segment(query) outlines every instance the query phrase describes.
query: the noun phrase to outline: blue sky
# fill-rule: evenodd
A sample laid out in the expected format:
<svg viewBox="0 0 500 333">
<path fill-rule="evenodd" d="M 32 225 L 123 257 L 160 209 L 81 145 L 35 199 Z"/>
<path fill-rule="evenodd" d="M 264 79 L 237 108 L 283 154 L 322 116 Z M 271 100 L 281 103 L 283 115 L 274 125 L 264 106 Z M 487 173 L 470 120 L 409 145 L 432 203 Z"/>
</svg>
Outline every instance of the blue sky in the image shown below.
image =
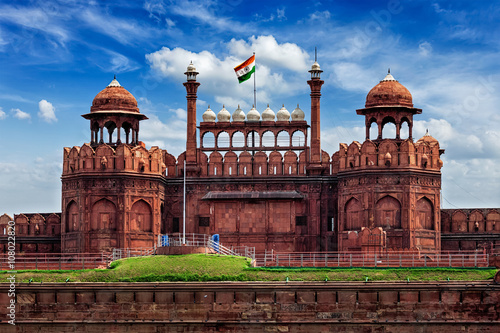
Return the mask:
<svg viewBox="0 0 500 333">
<path fill-rule="evenodd" d="M 364 118 L 356 115 L 355 110 L 363 107 L 367 92 L 384 77 L 390 66 L 392 75 L 411 91 L 415 107 L 422 108 L 423 114 L 415 117 L 414 135 L 416 139 L 424 135 L 427 128 L 446 150 L 443 160 L 443 204 L 444 208 L 465 207 L 500 207 L 500 96 L 499 91 L 500 69 L 500 3 L 496 1 L 340 1 L 303 2 L 260 1 L 93 1 L 0 1 L 0 189 L 0 213 L 41 212 L 60 211 L 60 180 L 63 148 L 90 141 L 89 123 L 79 115 L 88 113 L 93 97 L 110 82 L 115 74 L 120 83 L 137 98 L 141 112 L 151 118 L 141 124 L 140 138 L 149 147 L 156 144 L 177 156 L 185 149 L 186 105 L 183 73 L 191 59 L 199 71 L 198 120 L 209 104 L 216 113 L 224 106 L 232 113 L 239 103 L 246 114 L 251 107 L 253 87 L 251 83 L 238 84 L 232 68 L 256 52 L 257 74 L 257 109 L 262 112 L 267 104 L 276 112 L 284 104 L 291 112 L 298 102 L 309 117 L 309 88 L 306 83 L 316 47 L 325 82 L 322 91 L 322 148 L 330 154 L 338 150 L 338 143 L 364 140 Z"/>
</svg>

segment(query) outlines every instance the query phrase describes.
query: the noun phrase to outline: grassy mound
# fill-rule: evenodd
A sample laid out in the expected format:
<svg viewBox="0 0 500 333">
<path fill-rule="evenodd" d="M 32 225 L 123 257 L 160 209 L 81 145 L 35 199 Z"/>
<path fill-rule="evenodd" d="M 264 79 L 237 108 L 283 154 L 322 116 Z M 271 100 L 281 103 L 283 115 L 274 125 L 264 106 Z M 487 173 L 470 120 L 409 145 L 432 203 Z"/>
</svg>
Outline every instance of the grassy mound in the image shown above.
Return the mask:
<svg viewBox="0 0 500 333">
<path fill-rule="evenodd" d="M 428 281 L 465 280 L 483 280 L 492 279 L 496 273 L 496 269 L 416 268 L 380 268 L 376 269 L 362 268 L 251 268 L 249 259 L 241 257 L 232 257 L 215 255 L 191 254 L 192 255 L 138 257 L 119 260 L 111 264 L 111 269 L 97 269 L 73 271 L 43 271 L 39 270 L 19 271 L 16 275 L 16 282 L 47 282 L 73 282 L 150 282 L 173 281 L 263 281 L 312 281 L 363 281 L 367 278 L 372 281 Z M 0 282 L 6 282 L 9 275 L 5 272 L 0 272 Z"/>
</svg>

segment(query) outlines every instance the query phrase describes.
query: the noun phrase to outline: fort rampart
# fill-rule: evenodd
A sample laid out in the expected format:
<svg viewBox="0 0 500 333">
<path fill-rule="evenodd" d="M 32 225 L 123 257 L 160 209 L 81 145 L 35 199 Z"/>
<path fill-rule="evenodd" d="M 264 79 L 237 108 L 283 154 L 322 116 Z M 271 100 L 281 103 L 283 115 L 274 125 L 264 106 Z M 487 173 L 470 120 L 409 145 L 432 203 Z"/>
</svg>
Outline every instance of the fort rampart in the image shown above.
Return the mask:
<svg viewBox="0 0 500 333">
<path fill-rule="evenodd" d="M 435 332 L 439 330 L 469 332 L 493 332 L 498 326 L 500 311 L 500 286 L 491 282 L 432 282 L 428 283 L 358 282 L 264 282 L 242 283 L 238 282 L 188 283 L 47 283 L 18 284 L 17 289 L 17 312 L 16 319 L 18 332 L 174 332 L 257 331 L 280 332 L 342 331 L 347 332 Z M 8 286 L 4 283 L 0 288 L 0 315 L 2 319 L 2 330 L 11 326 L 5 324 Z"/>
</svg>

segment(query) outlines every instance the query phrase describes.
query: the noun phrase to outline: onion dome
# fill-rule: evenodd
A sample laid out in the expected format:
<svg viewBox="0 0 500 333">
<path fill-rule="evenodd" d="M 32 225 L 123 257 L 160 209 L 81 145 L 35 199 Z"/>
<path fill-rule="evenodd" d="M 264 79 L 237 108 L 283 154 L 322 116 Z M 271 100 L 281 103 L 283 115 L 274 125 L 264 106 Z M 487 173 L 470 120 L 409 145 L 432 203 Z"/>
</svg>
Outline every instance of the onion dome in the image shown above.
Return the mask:
<svg viewBox="0 0 500 333">
<path fill-rule="evenodd" d="M 229 122 L 231 118 L 231 115 L 225 107 L 223 104 L 223 107 L 219 112 L 217 115 L 217 118 L 219 122 Z"/>
<path fill-rule="evenodd" d="M 204 122 L 215 122 L 216 116 L 216 114 L 210 109 L 210 105 L 209 105 L 206 111 L 203 113 L 202 117 Z"/>
<path fill-rule="evenodd" d="M 238 108 L 233 112 L 232 117 L 233 121 L 237 122 L 241 122 L 245 121 L 245 115 L 243 111 L 238 104 Z"/>
<path fill-rule="evenodd" d="M 255 106 L 253 106 L 251 110 L 247 113 L 247 120 L 250 121 L 258 121 L 260 120 L 260 116 L 259 112 L 255 109 Z"/>
<path fill-rule="evenodd" d="M 304 121 L 305 117 L 305 116 L 304 112 L 300 109 L 298 104 L 297 103 L 297 107 L 293 110 L 291 115 L 292 121 Z"/>
<path fill-rule="evenodd" d="M 191 61 L 187 68 L 187 72 L 196 72 L 196 69 L 192 62 Z"/>
<path fill-rule="evenodd" d="M 433 138 L 429 133 L 428 129 L 427 128 L 425 135 L 416 142 L 419 143 L 424 142 L 430 144 L 439 143 L 437 139 Z"/>
<path fill-rule="evenodd" d="M 316 61 L 315 61 L 312 66 L 311 69 L 311 70 L 315 71 L 319 71 L 321 70 L 320 67 L 319 63 Z"/>
<path fill-rule="evenodd" d="M 290 114 L 286 108 L 284 107 L 284 103 L 282 107 L 277 113 L 277 120 L 280 121 L 289 121 L 290 115 Z"/>
<path fill-rule="evenodd" d="M 137 105 L 137 101 L 133 95 L 128 91 L 122 87 L 115 77 L 108 86 L 96 95 L 93 101 L 90 109 L 92 114 L 94 112 L 111 111 L 132 112 L 139 113 L 139 109 Z"/>
<path fill-rule="evenodd" d="M 385 78 L 378 84 L 370 90 L 366 98 L 365 107 L 390 106 L 396 106 L 413 107 L 412 96 L 408 89 L 401 84 L 391 75 L 389 71 Z"/>
<path fill-rule="evenodd" d="M 262 120 L 265 121 L 273 121 L 275 120 L 275 116 L 274 112 L 270 109 L 269 104 L 267 104 L 267 108 L 263 111 L 262 116 Z"/>
</svg>

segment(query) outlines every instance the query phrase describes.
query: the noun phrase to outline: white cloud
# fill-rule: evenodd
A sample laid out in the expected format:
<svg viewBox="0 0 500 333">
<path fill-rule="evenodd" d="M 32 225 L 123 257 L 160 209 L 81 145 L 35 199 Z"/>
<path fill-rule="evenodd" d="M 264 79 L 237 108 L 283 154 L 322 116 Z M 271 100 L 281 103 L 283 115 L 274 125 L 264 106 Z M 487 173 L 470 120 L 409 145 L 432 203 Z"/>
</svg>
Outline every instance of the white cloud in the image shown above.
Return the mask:
<svg viewBox="0 0 500 333">
<path fill-rule="evenodd" d="M 130 18 L 122 19 L 109 15 L 105 15 L 102 10 L 95 9 L 91 7 L 88 7 L 79 13 L 79 17 L 89 28 L 99 32 L 112 38 L 125 45 L 131 45 L 137 41 L 149 38 L 153 33 L 153 29 L 142 25 Z"/>
<path fill-rule="evenodd" d="M 347 62 L 340 62 L 333 64 L 333 71 L 335 75 L 335 83 L 345 90 L 359 92 L 364 92 L 368 93 L 369 90 L 378 83 L 377 78 L 381 77 L 379 73 L 375 73 L 374 69 L 364 68 L 357 63 Z"/>
<path fill-rule="evenodd" d="M 429 55 L 432 51 L 432 45 L 428 42 L 426 41 L 419 44 L 419 54 L 425 57 L 429 56 Z"/>
<path fill-rule="evenodd" d="M 151 1 L 145 1 L 144 5 L 144 9 L 145 9 L 150 13 L 150 17 L 155 19 L 160 22 L 160 16 L 164 15 L 166 12 L 164 5 L 162 0 L 153 0 Z"/>
<path fill-rule="evenodd" d="M 55 115 L 55 109 L 51 103 L 43 99 L 39 103 L 39 109 L 38 116 L 44 121 L 49 123 L 58 121 Z"/>
<path fill-rule="evenodd" d="M 64 44 L 70 37 L 70 32 L 61 24 L 60 19 L 67 15 L 63 12 L 58 10 L 52 6 L 45 6 L 38 4 L 37 8 L 19 7 L 15 7 L 7 5 L 0 7 L 0 21 L 6 21 L 26 27 L 44 32 L 56 39 L 60 44 Z"/>
<path fill-rule="evenodd" d="M 256 50 L 257 83 L 258 99 L 261 103 L 273 103 L 270 97 L 276 98 L 284 95 L 288 96 L 293 95 L 298 91 L 303 90 L 304 83 L 302 77 L 295 75 L 288 75 L 284 79 L 284 74 L 292 70 L 307 73 L 308 66 L 306 62 L 308 55 L 296 44 L 286 43 L 280 44 L 271 36 L 260 36 L 256 38 L 252 36 L 248 42 L 241 40 L 232 40 L 226 45 L 232 54 L 222 59 L 207 50 L 196 53 L 180 48 L 171 49 L 164 47 L 160 50 L 145 56 L 154 72 L 164 77 L 168 77 L 177 80 L 186 80 L 181 68 L 186 68 L 191 60 L 200 74 L 197 79 L 202 85 L 199 90 L 204 93 L 213 95 L 215 100 L 234 107 L 238 104 L 247 105 L 253 104 L 251 95 L 247 92 L 252 90 L 251 83 L 238 84 L 233 68 L 248 58 L 251 54 L 249 50 Z M 244 96 L 245 100 L 239 101 L 226 102 L 221 99 L 225 96 Z"/>
<path fill-rule="evenodd" d="M 175 114 L 177 118 L 183 120 L 187 120 L 187 111 L 181 108 L 176 108 L 178 109 L 171 109 L 168 111 L 175 113 Z"/>
<path fill-rule="evenodd" d="M 7 116 L 8 115 L 4 112 L 2 107 L 0 107 L 0 120 L 2 120 L 6 118 Z"/>
<path fill-rule="evenodd" d="M 174 21 L 169 18 L 166 18 L 165 21 L 166 25 L 170 28 L 174 27 L 176 25 Z"/>
<path fill-rule="evenodd" d="M 245 59 L 252 55 L 249 53 L 253 50 L 256 54 L 256 66 L 262 63 L 271 68 L 283 68 L 298 72 L 304 72 L 308 70 L 310 65 L 310 57 L 301 47 L 293 43 L 285 43 L 279 44 L 273 35 L 266 36 L 251 36 L 248 41 L 248 42 L 241 39 L 237 40 L 233 38 L 228 44 L 228 48 L 231 53 L 240 58 Z"/>
<path fill-rule="evenodd" d="M 308 16 L 308 19 L 309 23 L 318 22 L 325 22 L 329 20 L 331 16 L 331 13 L 327 10 L 323 11 L 316 11 Z"/>
<path fill-rule="evenodd" d="M 23 111 L 18 108 L 13 108 L 15 109 L 11 109 L 11 111 L 14 115 L 15 118 L 22 120 L 27 120 L 31 119 L 31 115 L 30 114 Z"/>
<path fill-rule="evenodd" d="M 225 32 L 229 31 L 248 34 L 253 29 L 251 24 L 247 23 L 233 21 L 232 19 L 223 15 L 223 10 L 230 6 L 230 2 L 223 2 L 219 3 L 211 0 L 198 1 L 182 0 L 174 0 L 169 2 L 166 9 L 170 14 L 177 15 L 194 22 L 204 24 L 214 29 Z"/>
</svg>

